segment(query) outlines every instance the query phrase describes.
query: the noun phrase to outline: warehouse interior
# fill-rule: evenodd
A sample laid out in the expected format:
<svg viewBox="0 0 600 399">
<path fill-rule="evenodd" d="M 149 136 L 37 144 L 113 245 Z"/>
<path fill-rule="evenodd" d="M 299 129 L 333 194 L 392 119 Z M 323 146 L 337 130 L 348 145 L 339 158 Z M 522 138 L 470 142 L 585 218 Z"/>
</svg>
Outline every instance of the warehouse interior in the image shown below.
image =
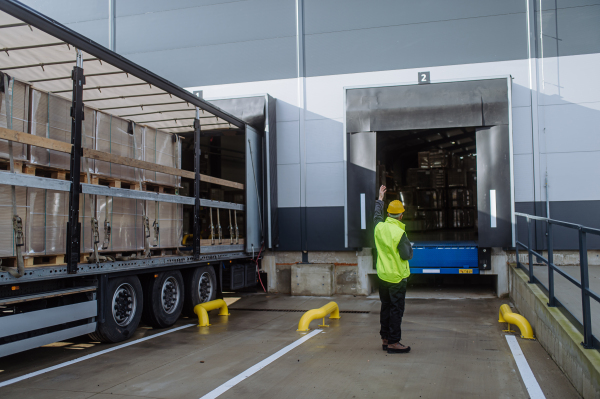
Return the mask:
<svg viewBox="0 0 600 399">
<path fill-rule="evenodd" d="M 394 200 L 402 200 L 406 210 L 403 219 L 411 241 L 420 242 L 440 241 L 447 242 L 477 241 L 477 183 L 476 140 L 475 127 L 377 132 L 377 172 L 378 186 L 383 185 L 387 186 L 386 204 Z"/>
</svg>

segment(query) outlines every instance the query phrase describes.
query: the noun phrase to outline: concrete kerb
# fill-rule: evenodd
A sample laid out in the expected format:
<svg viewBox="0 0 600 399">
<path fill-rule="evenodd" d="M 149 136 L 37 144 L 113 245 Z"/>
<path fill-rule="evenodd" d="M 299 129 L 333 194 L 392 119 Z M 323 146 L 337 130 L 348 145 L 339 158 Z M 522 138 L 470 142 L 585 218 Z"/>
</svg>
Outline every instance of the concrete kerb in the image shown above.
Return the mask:
<svg viewBox="0 0 600 399">
<path fill-rule="evenodd" d="M 510 296 L 517 309 L 529 320 L 540 343 L 565 374 L 576 389 L 584 398 L 600 398 L 600 353 L 592 349 L 584 349 L 581 343 L 584 337 L 558 308 L 551 308 L 547 306 L 548 298 L 539 287 L 534 284 L 528 284 L 528 275 L 511 264 L 510 271 Z"/>
</svg>

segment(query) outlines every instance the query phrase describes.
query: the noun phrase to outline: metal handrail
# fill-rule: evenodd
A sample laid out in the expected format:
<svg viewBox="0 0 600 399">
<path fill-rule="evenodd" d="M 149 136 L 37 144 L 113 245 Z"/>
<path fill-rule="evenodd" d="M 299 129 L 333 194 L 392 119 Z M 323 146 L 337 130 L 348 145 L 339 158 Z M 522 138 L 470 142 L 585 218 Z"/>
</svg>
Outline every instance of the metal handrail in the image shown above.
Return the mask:
<svg viewBox="0 0 600 399">
<path fill-rule="evenodd" d="M 515 216 L 526 218 L 528 235 L 527 246 L 516 238 L 516 253 L 517 267 L 527 270 L 530 284 L 536 283 L 547 289 L 549 298 L 548 307 L 555 307 L 560 304 L 554 293 L 554 272 L 558 273 L 568 281 L 580 289 L 582 300 L 582 321 L 584 341 L 582 343 L 583 347 L 589 349 L 596 347 L 598 342 L 592 331 L 592 321 L 590 297 L 600 304 L 600 296 L 589 288 L 589 273 L 587 253 L 587 234 L 592 234 L 600 236 L 600 229 L 591 228 L 577 224 L 560 221 L 538 216 L 515 212 Z M 553 225 L 578 230 L 579 238 L 578 248 L 580 257 L 580 282 L 576 279 L 556 266 L 553 262 Z M 541 221 L 547 223 L 547 241 L 548 255 L 547 259 L 532 249 L 534 240 L 533 236 L 532 221 Z M 533 259 L 534 255 L 548 266 L 548 287 L 535 277 L 533 271 Z M 519 246 L 527 250 L 528 254 L 529 267 L 525 268 L 519 258 Z M 577 320 L 569 310 L 565 309 L 573 318 Z"/>
</svg>

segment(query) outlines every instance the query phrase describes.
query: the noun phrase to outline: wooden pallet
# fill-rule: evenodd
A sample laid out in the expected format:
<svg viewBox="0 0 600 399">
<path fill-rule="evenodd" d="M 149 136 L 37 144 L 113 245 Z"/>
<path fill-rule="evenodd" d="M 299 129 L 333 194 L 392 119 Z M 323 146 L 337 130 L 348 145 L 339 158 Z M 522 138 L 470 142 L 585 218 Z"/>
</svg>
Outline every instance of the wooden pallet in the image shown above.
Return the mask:
<svg viewBox="0 0 600 399">
<path fill-rule="evenodd" d="M 64 254 L 54 255 L 43 255 L 37 254 L 33 255 L 27 254 L 29 255 L 24 255 L 24 265 L 26 268 L 44 266 L 58 266 L 66 264 Z M 17 267 L 17 260 L 15 256 L 9 257 L 2 258 L 2 266 Z"/>
</svg>

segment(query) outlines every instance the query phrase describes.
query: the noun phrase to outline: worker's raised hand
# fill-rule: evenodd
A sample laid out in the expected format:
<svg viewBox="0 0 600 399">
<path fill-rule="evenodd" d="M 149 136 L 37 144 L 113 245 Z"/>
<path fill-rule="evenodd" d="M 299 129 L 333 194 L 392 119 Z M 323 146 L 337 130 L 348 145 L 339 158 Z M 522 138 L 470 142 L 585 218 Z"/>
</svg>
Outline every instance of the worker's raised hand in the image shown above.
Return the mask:
<svg viewBox="0 0 600 399">
<path fill-rule="evenodd" d="M 384 200 L 384 197 L 387 190 L 386 186 L 382 185 L 379 190 L 379 200 Z"/>
</svg>

